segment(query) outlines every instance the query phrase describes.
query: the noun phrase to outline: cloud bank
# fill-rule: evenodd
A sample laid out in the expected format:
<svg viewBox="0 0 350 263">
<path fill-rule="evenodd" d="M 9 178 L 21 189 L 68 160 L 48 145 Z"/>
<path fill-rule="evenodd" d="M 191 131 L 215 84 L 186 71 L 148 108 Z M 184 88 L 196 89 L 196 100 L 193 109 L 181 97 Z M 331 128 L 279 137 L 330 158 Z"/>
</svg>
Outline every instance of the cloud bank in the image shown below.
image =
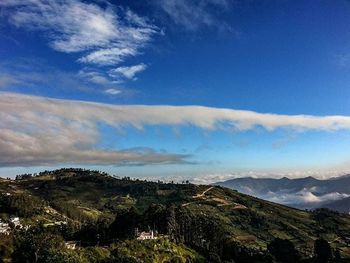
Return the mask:
<svg viewBox="0 0 350 263">
<path fill-rule="evenodd" d="M 3 93 L 0 93 L 0 167 L 19 166 L 31 166 L 60 164 L 133 165 L 160 164 L 185 163 L 188 155 L 160 152 L 146 148 L 124 149 L 119 150 L 101 149 L 96 147 L 99 141 L 99 131 L 97 122 L 101 121 L 104 122 L 103 112 L 103 108 L 97 109 L 91 103 L 92 108 L 87 104 L 87 108 L 79 108 L 80 103 L 65 101 L 48 100 L 43 98 Z M 88 117 L 83 111 L 89 109 L 90 113 L 95 110 L 102 111 L 97 113 L 93 118 Z"/>
<path fill-rule="evenodd" d="M 285 204 L 290 205 L 301 205 L 299 204 L 308 205 L 316 205 L 327 202 L 332 201 L 340 200 L 349 196 L 348 194 L 335 192 L 328 193 L 321 195 L 317 195 L 310 189 L 305 188 L 300 191 L 296 193 L 271 192 L 266 195 L 260 196 L 262 198 L 273 202 Z"/>
<path fill-rule="evenodd" d="M 100 137 L 99 124 L 103 123 L 116 128 L 131 127 L 142 129 L 146 126 L 159 125 L 180 126 L 191 125 L 204 130 L 245 131 L 260 127 L 270 131 L 280 128 L 292 129 L 300 132 L 307 130 L 334 131 L 342 129 L 350 129 L 350 116 L 323 116 L 267 114 L 250 111 L 193 106 L 175 106 L 113 105 L 88 102 L 53 99 L 9 93 L 0 93 L 0 166 L 17 166 L 65 163 L 94 164 L 132 164 L 181 163 L 186 162 L 187 155 L 130 149 L 131 150 L 104 150 L 97 147 Z"/>
</svg>

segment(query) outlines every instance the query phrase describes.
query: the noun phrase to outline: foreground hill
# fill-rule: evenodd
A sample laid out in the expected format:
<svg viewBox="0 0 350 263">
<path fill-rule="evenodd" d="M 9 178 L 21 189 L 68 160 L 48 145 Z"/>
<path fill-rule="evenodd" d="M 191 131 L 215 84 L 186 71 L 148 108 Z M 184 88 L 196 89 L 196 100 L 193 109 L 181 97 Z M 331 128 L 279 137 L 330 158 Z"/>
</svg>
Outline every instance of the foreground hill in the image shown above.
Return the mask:
<svg viewBox="0 0 350 263">
<path fill-rule="evenodd" d="M 18 176 L 16 180 L 6 180 L 0 181 L 1 200 L 0 207 L 2 221 L 8 221 L 12 215 L 20 217 L 22 228 L 13 228 L 9 240 L 3 238 L 4 258 L 11 259 L 11 253 L 18 258 L 27 256 L 37 258 L 40 253 L 44 254 L 42 262 L 57 262 L 52 259 L 58 254 L 70 257 L 84 258 L 92 255 L 101 259 L 93 261 L 89 258 L 86 262 L 271 262 L 277 257 L 274 253 L 275 241 L 287 240 L 292 248 L 284 252 L 291 261 L 280 262 L 297 262 L 301 260 L 308 260 L 314 255 L 314 241 L 321 238 L 330 242 L 334 254 L 339 258 L 350 258 L 349 244 L 350 217 L 344 214 L 323 210 L 308 212 L 265 201 L 218 186 L 183 184 L 157 183 L 124 178 L 120 179 L 94 171 L 75 169 L 63 169 L 51 172 L 44 172 L 34 177 L 29 175 Z M 66 240 L 75 241 L 79 247 L 73 252 L 63 247 L 59 249 L 47 248 L 38 241 L 44 239 L 43 235 L 55 235 L 55 247 Z M 138 241 L 136 232 L 151 230 L 157 233 L 158 240 Z M 28 243 L 35 244 L 35 248 L 30 248 L 36 253 L 23 255 L 23 251 L 32 251 L 27 247 Z M 153 253 L 153 258 L 144 257 Z"/>
<path fill-rule="evenodd" d="M 279 179 L 267 178 L 254 178 L 248 177 L 242 178 L 238 178 L 216 183 L 215 185 L 218 185 L 230 188 L 246 194 L 251 194 L 260 198 L 280 203 L 299 208 L 303 208 L 312 209 L 322 207 L 331 207 L 337 209 L 338 205 L 338 201 L 344 199 L 339 207 L 341 212 L 350 212 L 350 203 L 348 198 L 350 195 L 350 176 L 348 175 L 334 178 L 326 180 L 322 180 L 311 177 L 292 179 L 284 177 Z"/>
</svg>

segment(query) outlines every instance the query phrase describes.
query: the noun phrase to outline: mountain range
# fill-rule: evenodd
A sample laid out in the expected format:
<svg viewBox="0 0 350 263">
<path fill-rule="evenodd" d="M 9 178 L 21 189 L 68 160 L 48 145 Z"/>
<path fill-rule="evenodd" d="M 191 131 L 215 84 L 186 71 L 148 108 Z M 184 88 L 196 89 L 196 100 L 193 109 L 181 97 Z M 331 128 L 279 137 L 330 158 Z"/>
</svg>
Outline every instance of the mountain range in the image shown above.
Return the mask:
<svg viewBox="0 0 350 263">
<path fill-rule="evenodd" d="M 251 195 L 267 200 L 303 209 L 311 209 L 323 207 L 326 208 L 330 208 L 342 212 L 350 212 L 350 175 L 343 175 L 345 176 L 335 177 L 324 180 L 318 179 L 311 177 L 292 179 L 284 177 L 279 179 L 269 178 L 254 178 L 250 177 L 238 178 L 216 183 L 214 185 L 218 185 L 239 191 L 239 192 Z"/>
</svg>

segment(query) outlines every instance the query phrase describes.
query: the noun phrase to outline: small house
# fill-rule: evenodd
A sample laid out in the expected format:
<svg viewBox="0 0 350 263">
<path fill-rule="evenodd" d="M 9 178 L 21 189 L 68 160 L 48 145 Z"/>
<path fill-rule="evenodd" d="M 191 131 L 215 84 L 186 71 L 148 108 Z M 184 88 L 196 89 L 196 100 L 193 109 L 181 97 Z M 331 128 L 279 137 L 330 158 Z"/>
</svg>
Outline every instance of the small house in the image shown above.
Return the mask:
<svg viewBox="0 0 350 263">
<path fill-rule="evenodd" d="M 0 220 L 0 234 L 2 234 L 9 235 L 11 230 L 11 229 L 8 223 L 5 223 Z"/>
<path fill-rule="evenodd" d="M 20 227 L 21 229 L 22 226 L 20 222 L 20 221 L 19 217 L 12 217 L 11 219 L 10 217 L 10 222 L 16 227 Z"/>
<path fill-rule="evenodd" d="M 148 232 L 146 232 L 144 231 L 140 233 L 139 234 L 137 238 L 137 240 L 149 240 L 156 239 L 158 238 L 154 235 L 154 231 L 152 230 Z"/>
<path fill-rule="evenodd" d="M 73 250 L 76 249 L 76 244 L 78 244 L 74 241 L 66 241 L 65 244 L 66 248 L 69 249 Z"/>
</svg>

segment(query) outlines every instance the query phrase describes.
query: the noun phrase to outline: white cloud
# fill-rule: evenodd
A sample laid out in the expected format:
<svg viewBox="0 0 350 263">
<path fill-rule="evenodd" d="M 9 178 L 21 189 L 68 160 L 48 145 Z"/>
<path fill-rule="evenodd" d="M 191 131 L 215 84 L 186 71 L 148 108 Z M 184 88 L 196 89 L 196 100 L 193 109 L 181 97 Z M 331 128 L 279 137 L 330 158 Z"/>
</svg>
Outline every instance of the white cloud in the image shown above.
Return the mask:
<svg viewBox="0 0 350 263">
<path fill-rule="evenodd" d="M 141 64 L 130 66 L 129 67 L 125 66 L 120 67 L 113 69 L 109 71 L 110 76 L 117 78 L 121 78 L 134 79 L 136 74 L 141 72 L 145 70 L 147 67 L 145 64 L 141 63 Z"/>
<path fill-rule="evenodd" d="M 69 53 L 76 52 L 83 52 L 83 56 L 79 60 L 80 62 L 101 65 L 112 65 L 120 63 L 126 58 L 138 54 L 140 49 L 144 47 L 152 38 L 159 31 L 157 27 L 149 23 L 147 19 L 139 16 L 130 10 L 121 8 L 117 9 L 108 5 L 104 8 L 94 3 L 88 3 L 76 0 L 32 0 L 22 1 L 14 0 L 12 1 L 0 1 L 0 6 L 7 7 L 10 22 L 15 25 L 33 30 L 40 30 L 46 32 L 50 40 L 51 47 L 58 51 Z"/>
<path fill-rule="evenodd" d="M 328 201 L 332 201 L 339 200 L 350 196 L 348 194 L 335 192 L 329 193 L 322 195 L 316 195 L 310 190 L 312 189 L 306 189 L 306 188 L 296 193 L 271 192 L 267 195 L 265 196 L 259 196 L 262 198 L 273 202 L 285 204 L 290 204 L 294 205 L 299 204 L 314 204 L 323 203 Z"/>
<path fill-rule="evenodd" d="M 112 89 L 109 89 L 105 90 L 105 93 L 112 95 L 116 95 L 121 93 L 121 91 L 116 89 L 110 88 Z"/>
<path fill-rule="evenodd" d="M 81 78 L 75 74 L 68 72 L 55 69 L 50 66 L 50 65 L 38 63 L 38 65 L 30 63 L 31 64 L 27 64 L 27 62 L 20 59 L 12 63 L 6 63 L 4 62 L 0 63 L 0 88 L 9 89 L 13 87 L 26 87 L 26 90 L 29 91 L 40 87 L 40 88 L 44 87 L 48 89 L 56 89 L 60 91 L 60 92 L 65 91 L 68 89 L 71 91 L 72 89 L 79 90 L 91 91 L 91 89 L 87 86 L 82 83 Z"/>
<path fill-rule="evenodd" d="M 241 175 L 238 176 L 234 174 L 228 173 L 215 173 L 211 174 L 201 174 L 194 176 L 194 178 L 190 181 L 196 184 L 211 184 L 224 181 L 235 178 L 243 176 Z"/>
<path fill-rule="evenodd" d="M 80 62 L 87 63 L 93 63 L 101 65 L 113 65 L 118 64 L 123 61 L 126 57 L 130 56 L 134 56 L 138 53 L 136 47 L 112 47 L 114 48 L 109 48 L 101 49 L 94 51 L 83 57 L 79 59 Z"/>
<path fill-rule="evenodd" d="M 117 91 L 124 96 L 128 96 L 128 94 L 133 94 L 134 91 L 120 86 L 121 81 L 112 78 L 102 70 L 94 68 L 86 67 L 79 71 L 77 74 L 64 71 L 57 70 L 49 65 L 40 63 L 37 65 L 27 64 L 21 60 L 19 60 L 12 64 L 0 63 L 0 89 L 10 89 L 16 87 L 26 87 L 27 92 L 39 89 L 43 87 L 47 89 L 57 89 L 63 96 L 65 92 L 69 93 L 74 90 L 91 94 L 109 94 L 104 91 L 109 90 L 116 94 Z"/>
<path fill-rule="evenodd" d="M 180 0 L 169 0 L 165 1 L 159 0 L 153 0 L 156 4 L 161 10 L 165 12 L 168 17 L 176 24 L 182 26 L 186 29 L 192 31 L 196 30 L 203 26 L 211 27 L 212 26 L 221 26 L 225 24 L 219 21 L 219 15 L 214 12 L 218 10 L 220 11 L 224 10 L 228 11 L 230 7 L 230 1 L 224 0 L 196 0 L 192 1 Z M 223 12 L 218 12 L 221 14 Z"/>
<path fill-rule="evenodd" d="M 128 124 L 137 128 L 147 125 L 193 125 L 203 129 L 212 130 L 233 130 L 238 131 L 251 130 L 258 126 L 262 127 L 269 131 L 272 131 L 278 128 L 289 128 L 297 131 L 310 130 L 333 131 L 344 129 L 350 129 L 350 116 L 323 116 L 301 115 L 287 115 L 264 113 L 260 113 L 252 111 L 218 108 L 199 106 L 169 106 L 125 105 L 121 106 L 88 102 L 51 99 L 40 97 L 23 95 L 12 93 L 1 93 L 0 102 L 1 112 L 11 114 L 11 112 L 19 114 L 24 110 L 31 112 L 47 112 L 61 118 L 67 118 L 73 121 L 87 120 L 92 121 L 102 120 L 111 125 L 118 126 L 124 124 Z M 15 105 L 23 105 L 19 108 L 9 105 L 9 100 Z M 73 112 L 79 114 L 72 115 Z M 4 107 L 6 104 L 9 108 Z"/>
<path fill-rule="evenodd" d="M 59 105 L 55 102 L 51 106 L 48 100 L 27 96 L 19 96 L 12 94 L 1 94 L 0 99 L 0 106 L 1 110 L 0 115 L 0 166 L 26 166 L 49 165 L 69 163 L 80 164 L 103 164 L 126 165 L 161 164 L 174 163 L 181 163 L 185 162 L 185 155 L 160 152 L 150 149 L 135 149 L 113 150 L 99 149 L 95 147 L 99 139 L 99 133 L 96 121 L 97 119 L 92 120 L 86 119 L 82 116 L 84 109 L 70 108 L 76 103 L 72 102 L 67 102 Z M 34 103 L 32 109 L 30 109 L 30 103 Z M 5 98 L 10 99 L 5 103 Z M 70 118 L 75 115 L 77 117 Z M 68 112 L 71 110 L 75 112 Z"/>
<path fill-rule="evenodd" d="M 21 83 L 16 78 L 8 74 L 4 73 L 3 73 L 1 74 L 0 75 L 0 88 L 7 88 L 8 86 L 15 85 L 19 83 Z"/>
<path fill-rule="evenodd" d="M 345 68 L 349 66 L 350 64 L 350 54 L 348 53 L 338 53 L 340 54 L 335 54 L 333 58 L 336 65 L 340 67 Z"/>
<path fill-rule="evenodd" d="M 137 151 L 111 151 L 96 149 L 100 134 L 98 128 L 99 122 L 118 128 L 126 125 L 141 129 L 146 125 L 192 125 L 202 129 L 211 130 L 221 129 L 228 131 L 233 130 L 237 131 L 250 130 L 259 125 L 269 131 L 279 128 L 286 128 L 299 131 L 310 130 L 333 131 L 341 129 L 350 129 L 350 116 L 322 116 L 266 114 L 248 111 L 214 108 L 198 106 L 172 106 L 114 105 L 86 102 L 51 99 L 10 93 L 0 93 L 0 162 L 1 166 L 28 165 L 67 162 L 103 164 L 140 163 L 162 163 L 183 162 L 186 156 L 182 155 L 155 152 L 151 154 Z"/>
<path fill-rule="evenodd" d="M 78 76 L 83 79 L 96 84 L 105 85 L 117 84 L 118 82 L 115 80 L 111 79 L 103 73 L 101 72 L 96 71 L 92 69 L 93 70 L 85 69 L 84 69 L 79 71 Z"/>
</svg>

